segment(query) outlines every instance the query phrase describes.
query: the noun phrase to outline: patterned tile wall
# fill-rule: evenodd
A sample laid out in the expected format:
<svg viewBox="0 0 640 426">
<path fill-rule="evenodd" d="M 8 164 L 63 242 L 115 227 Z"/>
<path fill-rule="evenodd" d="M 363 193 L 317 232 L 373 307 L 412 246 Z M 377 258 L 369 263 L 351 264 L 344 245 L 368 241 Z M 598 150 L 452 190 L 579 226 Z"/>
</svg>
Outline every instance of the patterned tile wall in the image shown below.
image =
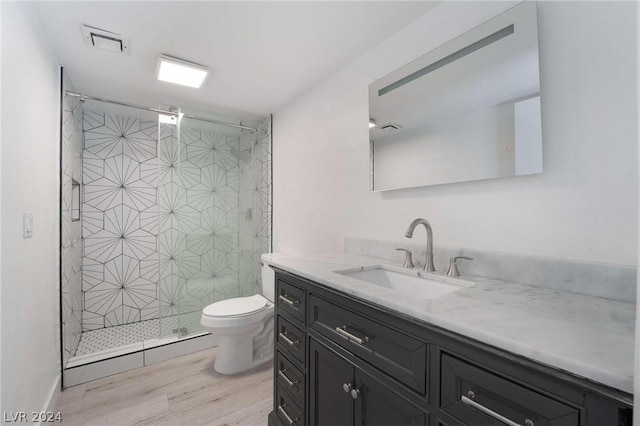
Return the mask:
<svg viewBox="0 0 640 426">
<path fill-rule="evenodd" d="M 180 127 L 96 112 L 86 112 L 84 118 L 85 139 L 84 164 L 85 201 L 83 215 L 83 233 L 85 245 L 83 287 L 84 296 L 83 329 L 88 330 L 145 320 L 188 314 L 199 315 L 203 307 L 218 300 L 256 293 L 260 282 L 259 256 L 270 248 L 270 166 L 270 136 L 249 133 L 231 134 L 184 125 Z M 164 326 L 160 321 L 161 335 L 172 334 L 174 323 Z"/>
<path fill-rule="evenodd" d="M 161 200 L 159 206 L 161 220 L 159 237 L 162 242 L 159 246 L 161 265 L 168 269 L 159 282 L 161 317 L 191 313 L 198 317 L 205 306 L 216 301 L 239 296 L 238 269 L 238 189 L 239 159 L 237 155 L 239 140 L 236 136 L 183 125 L 180 129 L 179 143 L 177 138 L 161 138 L 159 161 L 161 170 L 170 169 L 171 173 L 161 174 L 159 191 Z M 171 333 L 173 327 L 162 327 L 162 334 Z"/>
<path fill-rule="evenodd" d="M 66 96 L 62 101 L 63 120 L 62 127 L 62 168 L 61 182 L 62 186 L 61 211 L 61 259 L 62 325 L 63 365 L 65 365 L 70 357 L 74 355 L 79 342 L 82 330 L 82 307 L 81 303 L 82 267 L 81 221 L 72 221 L 72 181 L 82 182 L 82 105 L 77 98 Z M 65 77 L 64 82 L 65 89 L 69 89 L 70 85 Z"/>
<path fill-rule="evenodd" d="M 260 123 L 256 123 L 256 127 L 267 130 L 267 133 L 243 133 L 240 139 L 241 162 L 239 201 L 240 205 L 239 230 L 240 244 L 240 293 L 244 296 L 261 293 L 261 255 L 271 251 L 272 187 L 271 134 L 271 119 L 267 118 Z"/>
<path fill-rule="evenodd" d="M 82 213 L 84 246 L 82 291 L 84 295 L 83 331 L 140 321 L 144 319 L 158 318 L 158 306 L 156 293 L 157 265 L 156 235 L 157 229 L 157 207 L 156 184 L 158 172 L 156 149 L 158 130 L 157 122 L 85 110 L 83 119 L 84 131 L 83 172 L 84 200 Z"/>
</svg>

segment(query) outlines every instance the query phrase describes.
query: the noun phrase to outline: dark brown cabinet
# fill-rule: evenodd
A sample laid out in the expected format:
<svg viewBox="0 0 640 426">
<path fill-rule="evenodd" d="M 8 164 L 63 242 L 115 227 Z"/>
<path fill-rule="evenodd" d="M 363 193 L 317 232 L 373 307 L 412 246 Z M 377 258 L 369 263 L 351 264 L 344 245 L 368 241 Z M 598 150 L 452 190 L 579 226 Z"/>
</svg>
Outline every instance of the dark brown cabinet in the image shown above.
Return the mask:
<svg viewBox="0 0 640 426">
<path fill-rule="evenodd" d="M 274 381 L 274 409 L 269 418 L 269 425 L 350 426 L 418 426 L 435 425 L 458 426 L 512 425 L 537 426 L 631 426 L 633 396 L 484 344 L 283 271 L 276 270 L 276 333 Z"/>
</svg>

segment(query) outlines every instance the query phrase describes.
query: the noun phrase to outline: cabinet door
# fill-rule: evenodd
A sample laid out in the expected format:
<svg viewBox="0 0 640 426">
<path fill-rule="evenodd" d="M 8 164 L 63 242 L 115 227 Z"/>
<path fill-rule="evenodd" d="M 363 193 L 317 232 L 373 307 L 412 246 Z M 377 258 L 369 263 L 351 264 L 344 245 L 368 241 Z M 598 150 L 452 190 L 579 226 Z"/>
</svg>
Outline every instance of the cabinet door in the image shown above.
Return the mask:
<svg viewBox="0 0 640 426">
<path fill-rule="evenodd" d="M 426 426 L 428 419 L 427 414 L 401 397 L 395 392 L 380 383 L 371 376 L 356 368 L 355 377 L 356 391 L 355 421 L 354 425 L 379 426 L 399 425 L 408 426 Z"/>
<path fill-rule="evenodd" d="M 311 426 L 352 426 L 354 414 L 354 400 L 349 391 L 354 382 L 354 367 L 348 362 L 320 343 L 310 338 L 309 349 L 310 353 L 309 362 L 309 417 Z"/>
</svg>

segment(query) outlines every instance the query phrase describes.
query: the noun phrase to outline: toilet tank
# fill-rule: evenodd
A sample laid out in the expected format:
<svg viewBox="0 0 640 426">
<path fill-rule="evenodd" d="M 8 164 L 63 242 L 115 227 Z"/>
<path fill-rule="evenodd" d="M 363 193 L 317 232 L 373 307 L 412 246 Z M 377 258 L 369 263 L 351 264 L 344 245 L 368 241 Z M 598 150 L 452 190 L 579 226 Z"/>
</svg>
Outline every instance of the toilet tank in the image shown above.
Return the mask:
<svg viewBox="0 0 640 426">
<path fill-rule="evenodd" d="M 267 299 L 272 302 L 274 301 L 275 289 L 275 272 L 268 263 L 262 261 L 261 273 L 262 277 L 262 288 L 263 296 Z"/>
</svg>

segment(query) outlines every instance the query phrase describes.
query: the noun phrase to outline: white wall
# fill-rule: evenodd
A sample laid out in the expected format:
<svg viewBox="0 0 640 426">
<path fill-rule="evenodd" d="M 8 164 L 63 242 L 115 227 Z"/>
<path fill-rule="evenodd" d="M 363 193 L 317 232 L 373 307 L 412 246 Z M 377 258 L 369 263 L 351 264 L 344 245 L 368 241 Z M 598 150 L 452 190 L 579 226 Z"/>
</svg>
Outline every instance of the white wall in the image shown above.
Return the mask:
<svg viewBox="0 0 640 426">
<path fill-rule="evenodd" d="M 506 9 L 508 4 L 495 2 L 444 2 L 275 114 L 274 123 L 274 250 L 289 253 L 309 253 L 342 250 L 345 235 L 402 242 L 407 225 L 416 217 L 428 218 L 434 228 L 435 244 L 636 266 L 638 220 L 635 43 L 635 4 L 631 2 L 538 2 L 545 173 L 538 175 L 374 193 L 368 191 L 368 84 L 420 55 Z"/>
<path fill-rule="evenodd" d="M 1 317 L 2 331 L 0 344 L 1 364 L 2 411 L 41 411 L 56 396 L 60 364 L 59 332 L 58 233 L 59 209 L 58 205 L 59 183 L 59 68 L 40 33 L 27 2 L 2 2 L 1 71 L 2 100 L 1 155 L 1 227 L 3 231 L 1 245 L 2 268 L 1 275 Z M 34 217 L 34 234 L 32 239 L 22 239 L 22 211 L 32 212 Z"/>
</svg>

